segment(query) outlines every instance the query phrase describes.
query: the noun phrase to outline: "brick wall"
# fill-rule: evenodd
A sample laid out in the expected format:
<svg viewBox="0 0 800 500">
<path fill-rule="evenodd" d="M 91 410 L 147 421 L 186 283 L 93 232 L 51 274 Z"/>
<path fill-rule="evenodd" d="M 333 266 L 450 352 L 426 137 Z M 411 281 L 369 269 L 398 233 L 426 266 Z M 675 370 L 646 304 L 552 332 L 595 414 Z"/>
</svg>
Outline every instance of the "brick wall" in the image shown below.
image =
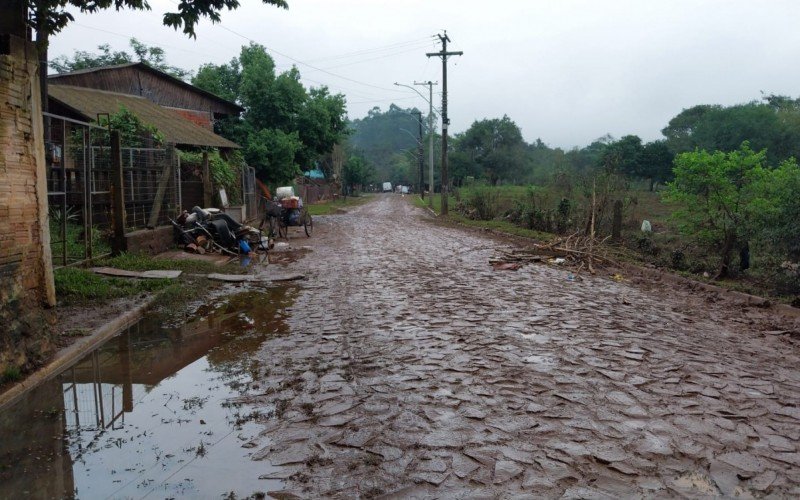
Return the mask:
<svg viewBox="0 0 800 500">
<path fill-rule="evenodd" d="M 13 36 L 0 35 L 0 378 L 11 366 L 25 371 L 42 362 L 53 348 L 50 326 L 51 315 L 45 308 L 55 303 L 49 244 L 49 231 L 46 220 L 47 208 L 42 121 L 35 50 L 31 44 Z"/>
<path fill-rule="evenodd" d="M 174 111 L 182 117 L 194 123 L 194 124 L 209 130 L 213 132 L 214 128 L 211 113 L 202 111 L 179 108 L 168 108 Z"/>
</svg>

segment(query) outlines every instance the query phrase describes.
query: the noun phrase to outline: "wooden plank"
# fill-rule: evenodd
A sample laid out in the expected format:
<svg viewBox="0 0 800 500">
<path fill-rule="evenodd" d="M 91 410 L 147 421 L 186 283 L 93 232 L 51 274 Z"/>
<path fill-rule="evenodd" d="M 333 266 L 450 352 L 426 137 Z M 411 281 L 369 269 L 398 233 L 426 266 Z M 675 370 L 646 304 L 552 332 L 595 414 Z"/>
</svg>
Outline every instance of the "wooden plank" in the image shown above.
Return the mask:
<svg viewBox="0 0 800 500">
<path fill-rule="evenodd" d="M 175 159 L 177 155 L 174 145 L 169 145 L 167 149 L 167 158 L 166 167 L 162 172 L 161 176 L 158 182 L 156 194 L 153 203 L 147 225 L 148 228 L 154 228 L 157 224 L 167 187 L 173 174 Z"/>
<path fill-rule="evenodd" d="M 113 131 L 111 135 L 111 157 L 113 173 L 111 183 L 113 192 L 112 197 L 113 227 L 114 233 L 113 246 L 112 244 L 114 254 L 117 255 L 127 250 L 126 246 L 125 231 L 125 213 L 124 190 L 124 180 L 121 150 L 121 140 L 119 131 Z"/>
<path fill-rule="evenodd" d="M 118 277 L 152 279 L 177 279 L 183 272 L 179 270 L 159 270 L 137 271 L 131 271 L 107 267 L 94 267 L 89 269 L 96 274 Z"/>
<path fill-rule="evenodd" d="M 235 283 L 252 282 L 281 282 L 301 280 L 305 278 L 305 276 L 299 274 L 295 275 L 279 276 L 273 277 L 253 275 L 241 275 L 231 274 L 213 273 L 206 276 L 209 279 L 220 281 Z"/>
</svg>

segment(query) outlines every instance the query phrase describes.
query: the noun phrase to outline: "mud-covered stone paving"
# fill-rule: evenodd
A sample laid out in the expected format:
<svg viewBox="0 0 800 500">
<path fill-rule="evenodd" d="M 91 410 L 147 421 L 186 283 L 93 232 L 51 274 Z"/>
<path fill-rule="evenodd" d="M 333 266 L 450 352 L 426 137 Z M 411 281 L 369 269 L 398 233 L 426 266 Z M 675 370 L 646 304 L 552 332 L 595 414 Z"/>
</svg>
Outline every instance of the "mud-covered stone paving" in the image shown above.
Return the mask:
<svg viewBox="0 0 800 500">
<path fill-rule="evenodd" d="M 703 496 L 800 496 L 800 378 L 796 320 L 784 319 L 769 309 L 749 308 L 713 295 L 643 282 L 616 282 L 603 273 L 570 281 L 568 270 L 546 265 L 529 265 L 518 271 L 493 271 L 488 262 L 498 248 L 510 245 L 478 234 L 431 224 L 428 214 L 397 195 L 386 195 L 347 214 L 315 219 L 315 234 L 311 239 L 292 231 L 289 242 L 313 247 L 299 260 L 274 267 L 303 273 L 309 278 L 290 312 L 291 334 L 268 341 L 261 349 L 261 381 L 248 400 L 276 408 L 258 438 L 244 445 L 253 449 L 252 457 L 281 467 L 262 479 L 285 479 L 284 496 L 353 498 L 387 495 L 400 498 L 547 497 L 588 498 Z"/>
</svg>

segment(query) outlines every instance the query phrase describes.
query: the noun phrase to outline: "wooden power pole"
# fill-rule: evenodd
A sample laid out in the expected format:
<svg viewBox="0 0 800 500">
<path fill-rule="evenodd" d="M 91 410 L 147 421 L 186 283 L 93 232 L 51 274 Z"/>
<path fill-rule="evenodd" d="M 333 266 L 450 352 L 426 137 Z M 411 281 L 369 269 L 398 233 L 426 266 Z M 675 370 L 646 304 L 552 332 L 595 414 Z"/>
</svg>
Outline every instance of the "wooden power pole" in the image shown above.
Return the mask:
<svg viewBox="0 0 800 500">
<path fill-rule="evenodd" d="M 419 193 L 424 197 L 424 171 L 423 152 L 423 134 L 422 115 L 421 111 L 416 111 L 411 113 L 417 116 L 419 133 L 418 136 L 418 165 L 419 169 L 418 182 Z"/>
<path fill-rule="evenodd" d="M 443 83 L 442 104 L 442 145 L 441 186 L 441 215 L 448 215 L 448 200 L 449 190 L 448 165 L 447 161 L 448 151 L 448 132 L 449 122 L 447 104 L 447 58 L 450 56 L 459 56 L 463 55 L 463 51 L 447 51 L 447 44 L 450 40 L 445 30 L 444 35 L 437 35 L 442 43 L 442 49 L 440 52 L 426 53 L 426 57 L 441 57 L 443 65 L 442 68 Z"/>
</svg>

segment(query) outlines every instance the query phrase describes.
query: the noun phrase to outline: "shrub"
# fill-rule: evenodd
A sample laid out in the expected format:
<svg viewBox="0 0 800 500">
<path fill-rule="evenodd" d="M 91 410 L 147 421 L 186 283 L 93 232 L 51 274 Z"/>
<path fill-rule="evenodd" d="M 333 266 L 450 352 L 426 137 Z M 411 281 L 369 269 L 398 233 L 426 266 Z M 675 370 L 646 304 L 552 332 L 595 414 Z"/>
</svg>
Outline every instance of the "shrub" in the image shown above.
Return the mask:
<svg viewBox="0 0 800 500">
<path fill-rule="evenodd" d="M 496 189 L 486 186 L 479 186 L 474 189 L 467 195 L 466 206 L 474 211 L 475 216 L 480 220 L 491 220 L 497 217 L 499 209 L 499 195 Z"/>
</svg>

